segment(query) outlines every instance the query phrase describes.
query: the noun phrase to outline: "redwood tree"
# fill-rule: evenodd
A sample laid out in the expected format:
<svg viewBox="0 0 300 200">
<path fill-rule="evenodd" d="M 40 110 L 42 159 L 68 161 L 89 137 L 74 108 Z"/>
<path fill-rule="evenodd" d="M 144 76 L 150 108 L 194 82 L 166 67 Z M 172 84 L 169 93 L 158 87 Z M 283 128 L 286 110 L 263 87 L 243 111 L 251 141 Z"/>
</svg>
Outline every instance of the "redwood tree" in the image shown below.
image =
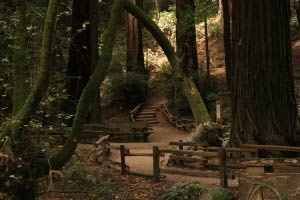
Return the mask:
<svg viewBox="0 0 300 200">
<path fill-rule="evenodd" d="M 231 23 L 230 17 L 230 13 L 232 1 L 231 3 L 230 1 L 230 5 L 228 0 L 222 0 L 223 16 L 223 25 L 224 35 L 223 33 L 224 41 L 225 58 L 226 76 L 226 80 L 228 88 L 230 89 L 231 82 L 230 84 L 231 78 L 231 59 L 232 55 L 231 42 L 231 34 L 230 21 Z"/>
<path fill-rule="evenodd" d="M 190 67 L 192 71 L 197 72 L 198 70 L 197 48 L 196 41 L 195 18 L 195 4 L 194 0 L 176 0 L 176 17 L 177 21 L 176 26 L 176 39 L 177 55 L 181 58 L 186 54 L 187 59 L 184 59 L 184 62 L 182 63 L 182 67 L 186 67 L 184 68 Z"/>
<path fill-rule="evenodd" d="M 126 54 L 127 58 L 126 61 L 127 71 L 129 71 L 140 72 L 145 73 L 144 59 L 143 46 L 142 24 L 138 22 L 138 20 L 133 17 L 130 13 L 126 12 L 126 16 L 125 20 L 126 24 L 126 38 L 127 50 Z M 143 0 L 130 0 L 131 2 L 141 8 L 143 7 Z"/>
<path fill-rule="evenodd" d="M 272 0 L 237 0 L 233 2 L 233 25 L 232 36 L 233 48 L 232 79 L 231 83 L 232 95 L 232 114 L 233 120 L 232 127 L 233 141 L 237 142 L 238 135 L 243 143 L 273 144 L 276 145 L 297 145 L 294 139 L 297 122 L 297 111 L 294 93 L 293 76 L 291 62 L 290 27 L 289 28 L 290 14 L 290 0 L 284 0 L 276 1 Z"/>
</svg>

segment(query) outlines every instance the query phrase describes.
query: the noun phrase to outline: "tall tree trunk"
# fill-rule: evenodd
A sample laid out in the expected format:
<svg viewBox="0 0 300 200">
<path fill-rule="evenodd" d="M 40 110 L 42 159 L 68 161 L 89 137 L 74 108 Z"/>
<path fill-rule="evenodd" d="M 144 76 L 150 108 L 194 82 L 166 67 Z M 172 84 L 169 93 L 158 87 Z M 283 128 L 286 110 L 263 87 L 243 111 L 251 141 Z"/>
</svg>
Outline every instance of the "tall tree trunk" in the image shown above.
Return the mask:
<svg viewBox="0 0 300 200">
<path fill-rule="evenodd" d="M 228 0 L 222 0 L 223 8 L 223 25 L 224 35 L 223 33 L 224 41 L 225 58 L 226 76 L 226 80 L 228 88 L 229 89 L 230 89 L 231 83 L 231 62 L 232 54 L 231 41 L 231 37 L 230 18 L 230 9 L 229 5 Z"/>
<path fill-rule="evenodd" d="M 198 67 L 197 48 L 196 41 L 195 18 L 195 5 L 194 0 L 176 0 L 176 17 L 177 21 L 176 26 L 176 51 L 179 58 L 183 57 L 184 51 L 187 55 L 187 58 L 184 63 L 182 61 L 182 65 L 185 67 L 190 68 L 193 73 L 198 71 Z"/>
<path fill-rule="evenodd" d="M 14 81 L 13 100 L 13 115 L 16 115 L 23 106 L 27 96 L 26 78 L 26 47 L 27 42 L 26 37 L 27 33 L 26 24 L 26 19 L 27 1 L 21 0 L 16 1 L 16 24 L 14 41 L 13 52 L 14 73 L 13 74 Z"/>
<path fill-rule="evenodd" d="M 67 71 L 68 79 L 66 86 L 70 101 L 67 106 L 70 113 L 75 113 L 75 107 L 79 99 L 82 92 L 90 77 L 91 72 L 90 61 L 90 29 L 89 22 L 90 24 L 89 15 L 89 0 L 84 1 L 80 0 L 73 0 L 72 13 L 71 37 L 71 41 L 69 53 L 69 59 Z"/>
<path fill-rule="evenodd" d="M 98 0 L 89 0 L 89 13 L 90 25 L 89 23 L 90 31 L 90 47 L 89 51 L 90 59 L 90 63 L 91 71 L 94 72 L 98 62 L 99 58 L 99 52 L 98 54 L 99 49 L 99 45 L 98 38 L 99 34 L 98 29 Z M 90 117 L 89 122 L 94 123 L 101 123 L 102 119 L 101 118 L 101 106 L 100 89 L 100 85 L 94 101 L 92 104 L 90 112 Z"/>
<path fill-rule="evenodd" d="M 126 16 L 125 20 L 126 24 L 126 37 L 127 49 L 126 54 L 127 58 L 126 61 L 127 71 L 130 72 L 135 72 L 144 73 L 146 72 L 144 64 L 143 42 L 142 25 L 142 24 L 138 22 L 138 20 L 134 18 L 131 14 L 126 12 Z M 143 7 L 143 0 L 131 0 L 131 2 L 141 8 Z"/>
<path fill-rule="evenodd" d="M 205 41 L 206 57 L 206 77 L 207 83 L 209 83 L 210 77 L 210 58 L 209 45 L 208 30 L 207 17 L 207 13 L 205 13 L 204 20 L 205 37 Z"/>
<path fill-rule="evenodd" d="M 284 0 L 276 1 L 270 0 L 237 0 L 233 2 L 233 33 L 232 37 L 233 45 L 233 66 L 231 87 L 232 93 L 232 115 L 233 119 L 232 130 L 233 137 L 239 135 L 243 143 L 273 144 L 276 145 L 297 145 L 294 141 L 297 118 L 297 110 L 294 89 L 291 62 L 290 27 L 289 28 L 290 14 L 290 0 Z"/>
</svg>

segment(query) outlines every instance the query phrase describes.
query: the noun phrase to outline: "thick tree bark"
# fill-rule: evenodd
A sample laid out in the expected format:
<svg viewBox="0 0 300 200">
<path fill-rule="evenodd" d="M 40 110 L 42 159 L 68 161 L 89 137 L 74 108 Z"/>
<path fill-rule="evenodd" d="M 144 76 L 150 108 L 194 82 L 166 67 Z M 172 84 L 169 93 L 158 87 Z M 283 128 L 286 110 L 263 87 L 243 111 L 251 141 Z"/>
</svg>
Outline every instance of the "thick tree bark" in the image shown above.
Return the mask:
<svg viewBox="0 0 300 200">
<path fill-rule="evenodd" d="M 184 93 L 187 98 L 193 114 L 195 122 L 198 124 L 205 122 L 211 121 L 209 114 L 201 96 L 196 86 L 191 78 L 185 73 L 183 73 L 183 69 L 179 66 L 182 66 L 179 59 L 176 54 L 172 46 L 164 34 L 155 23 L 152 19 L 147 16 L 142 10 L 132 4 L 128 0 L 124 0 L 124 8 L 139 20 L 149 31 L 157 41 L 164 51 L 174 71 L 176 76 L 182 83 Z"/>
<path fill-rule="evenodd" d="M 195 18 L 195 5 L 194 0 L 176 0 L 176 17 L 177 21 L 176 26 L 176 49 L 177 55 L 180 59 L 181 58 L 183 57 L 185 52 L 187 57 L 184 63 L 182 61 L 182 67 L 186 67 L 190 68 L 192 72 L 196 72 L 198 71 L 198 67 L 197 48 L 196 41 Z"/>
<path fill-rule="evenodd" d="M 90 30 L 90 47 L 89 51 L 90 59 L 90 64 L 91 70 L 93 73 L 97 65 L 99 58 L 99 45 L 98 38 L 99 34 L 98 29 L 98 0 L 89 0 L 89 18 L 90 26 L 89 24 Z M 101 123 L 102 119 L 101 112 L 101 106 L 100 89 L 100 85 L 99 88 L 97 92 L 97 94 L 92 104 L 90 113 L 90 117 L 89 122 L 94 123 Z"/>
<path fill-rule="evenodd" d="M 70 113 L 74 113 L 76 105 L 85 86 L 90 78 L 91 71 L 90 62 L 90 48 L 91 50 L 90 41 L 90 30 L 89 7 L 89 0 L 81 1 L 83 0 L 73 0 L 72 11 L 71 39 L 69 54 L 69 59 L 67 71 L 68 78 L 66 86 L 70 101 L 67 106 Z"/>
<path fill-rule="evenodd" d="M 13 52 L 14 71 L 13 76 L 14 80 L 13 101 L 13 115 L 16 115 L 22 107 L 23 106 L 27 96 L 26 77 L 26 47 L 27 42 L 26 38 L 27 32 L 26 27 L 26 19 L 27 1 L 18 0 L 16 3 L 16 24 L 14 41 Z"/>
<path fill-rule="evenodd" d="M 232 64 L 233 70 L 231 86 L 232 94 L 232 115 L 233 119 L 232 130 L 233 137 L 239 135 L 243 143 L 271 144 L 278 145 L 299 145 L 294 143 L 297 115 L 297 111 L 296 102 L 294 94 L 293 75 L 291 64 L 291 51 L 289 26 L 290 16 L 290 0 L 284 0 L 277 1 L 269 0 L 237 0 L 233 2 L 233 62 Z"/>
<path fill-rule="evenodd" d="M 223 8 L 223 25 L 224 35 L 223 33 L 224 41 L 225 58 L 226 76 L 226 80 L 228 88 L 229 89 L 230 89 L 231 83 L 231 62 L 232 54 L 231 41 L 231 37 L 230 18 L 230 9 L 229 5 L 228 0 L 222 0 Z"/>
<path fill-rule="evenodd" d="M 204 20 L 205 37 L 205 41 L 206 57 L 206 77 L 207 83 L 209 83 L 210 77 L 210 58 L 209 45 L 208 30 L 207 17 L 207 13 L 205 13 Z"/>
<path fill-rule="evenodd" d="M 126 57 L 127 57 L 126 61 L 127 71 L 144 73 L 146 72 L 144 64 L 143 42 L 142 28 L 142 24 L 138 22 L 138 20 L 133 17 L 130 13 L 126 12 L 126 16 L 125 20 L 126 24 L 126 42 L 127 46 Z M 142 8 L 143 6 L 143 1 L 141 0 L 131 0 L 131 4 L 132 3 Z"/>
<path fill-rule="evenodd" d="M 62 149 L 57 153 L 51 157 L 50 161 L 52 169 L 60 169 L 70 159 L 74 152 L 80 140 L 80 133 L 86 120 L 88 116 L 88 109 L 90 105 L 95 97 L 95 93 L 104 80 L 108 70 L 107 66 L 108 66 L 112 57 L 112 53 L 115 42 L 116 37 L 117 27 L 121 19 L 122 7 L 123 0 L 115 0 L 115 2 L 111 12 L 111 16 L 108 27 L 104 35 L 104 42 L 101 54 L 96 68 L 91 78 L 84 89 L 77 106 L 76 112 L 70 137 L 68 139 Z"/>
</svg>

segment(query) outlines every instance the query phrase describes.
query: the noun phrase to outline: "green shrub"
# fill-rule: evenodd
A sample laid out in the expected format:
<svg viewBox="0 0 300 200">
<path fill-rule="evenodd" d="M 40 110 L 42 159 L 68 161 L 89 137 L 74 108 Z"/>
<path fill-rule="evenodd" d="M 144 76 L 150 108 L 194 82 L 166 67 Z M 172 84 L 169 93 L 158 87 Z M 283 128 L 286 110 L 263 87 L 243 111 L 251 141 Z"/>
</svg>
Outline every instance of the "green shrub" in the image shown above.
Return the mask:
<svg viewBox="0 0 300 200">
<path fill-rule="evenodd" d="M 211 198 L 207 200 L 234 200 L 235 198 L 231 191 L 227 189 L 223 188 L 219 188 L 215 189 L 210 192 L 211 194 Z"/>
<path fill-rule="evenodd" d="M 203 194 L 207 193 L 207 189 L 203 188 L 200 184 L 195 182 L 196 183 L 186 184 L 177 184 L 163 193 L 160 198 L 162 200 L 200 200 Z"/>
</svg>

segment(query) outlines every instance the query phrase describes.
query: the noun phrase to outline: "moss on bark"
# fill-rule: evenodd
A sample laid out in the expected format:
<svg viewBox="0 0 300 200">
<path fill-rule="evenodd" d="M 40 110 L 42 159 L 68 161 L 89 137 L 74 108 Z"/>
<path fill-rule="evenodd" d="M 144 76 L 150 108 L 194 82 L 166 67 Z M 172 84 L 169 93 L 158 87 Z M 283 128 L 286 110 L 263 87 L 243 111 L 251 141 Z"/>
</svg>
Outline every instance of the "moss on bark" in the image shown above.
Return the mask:
<svg viewBox="0 0 300 200">
<path fill-rule="evenodd" d="M 15 14 L 16 20 L 16 24 L 14 40 L 13 53 L 13 63 L 14 67 L 13 76 L 14 83 L 13 100 L 13 115 L 16 115 L 18 112 L 22 107 L 23 106 L 26 99 L 26 92 L 27 94 L 26 85 L 26 31 L 27 33 L 26 26 L 26 11 L 27 1 L 23 1 L 19 0 L 16 3 L 16 10 Z"/>
<path fill-rule="evenodd" d="M 95 97 L 96 92 L 99 88 L 103 81 L 107 73 L 108 67 L 112 57 L 112 53 L 115 42 L 117 29 L 119 23 L 122 16 L 122 0 L 116 0 L 113 7 L 111 12 L 111 16 L 108 27 L 104 35 L 102 52 L 100 56 L 99 61 L 95 70 L 90 80 L 85 87 L 78 103 L 72 129 L 71 134 L 67 141 L 61 150 L 50 158 L 51 169 L 59 169 L 70 159 L 74 152 L 80 140 L 80 134 L 84 124 L 88 116 L 89 107 Z"/>
</svg>

